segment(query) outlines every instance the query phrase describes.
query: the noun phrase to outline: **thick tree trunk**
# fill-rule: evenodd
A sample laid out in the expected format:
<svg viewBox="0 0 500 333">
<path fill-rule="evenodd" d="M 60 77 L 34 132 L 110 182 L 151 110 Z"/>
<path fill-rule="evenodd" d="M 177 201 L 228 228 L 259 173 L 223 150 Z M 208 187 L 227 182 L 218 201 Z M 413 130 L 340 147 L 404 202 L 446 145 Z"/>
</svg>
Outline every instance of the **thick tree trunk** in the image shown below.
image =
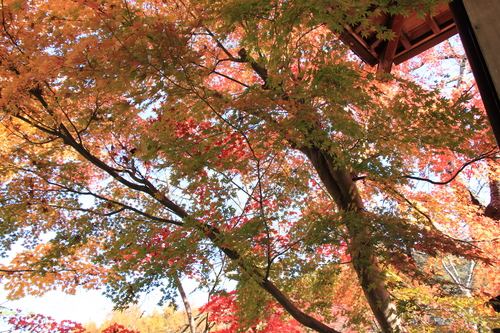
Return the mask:
<svg viewBox="0 0 500 333">
<path fill-rule="evenodd" d="M 492 175 L 498 174 L 498 170 L 500 167 L 497 161 L 493 160 L 488 161 L 488 167 L 490 170 L 490 180 L 489 184 L 490 188 L 490 202 L 485 209 L 484 215 L 498 221 L 500 220 L 500 180 Z M 496 156 L 498 159 L 498 154 Z"/>
<path fill-rule="evenodd" d="M 363 202 L 358 190 L 349 173 L 346 169 L 336 165 L 334 159 L 319 148 L 313 146 L 299 149 L 306 154 L 313 165 L 326 188 L 341 211 L 345 213 L 344 222 L 350 235 L 349 246 L 353 267 L 357 274 L 359 282 L 372 311 L 383 333 L 405 332 L 396 313 L 396 309 L 385 286 L 385 278 L 375 253 L 375 249 L 373 245 L 367 228 Z"/>
<path fill-rule="evenodd" d="M 500 181 L 496 179 L 490 181 L 490 202 L 486 208 L 485 209 L 485 216 L 489 217 L 495 220 L 500 220 Z"/>
<path fill-rule="evenodd" d="M 359 249 L 351 250 L 352 262 L 365 296 L 376 319 L 383 333 L 405 332 L 396 313 L 396 309 L 385 286 L 384 275 L 381 271 L 377 257 L 372 254 L 366 254 L 367 250 L 371 250 L 369 246 L 364 246 Z"/>
</svg>

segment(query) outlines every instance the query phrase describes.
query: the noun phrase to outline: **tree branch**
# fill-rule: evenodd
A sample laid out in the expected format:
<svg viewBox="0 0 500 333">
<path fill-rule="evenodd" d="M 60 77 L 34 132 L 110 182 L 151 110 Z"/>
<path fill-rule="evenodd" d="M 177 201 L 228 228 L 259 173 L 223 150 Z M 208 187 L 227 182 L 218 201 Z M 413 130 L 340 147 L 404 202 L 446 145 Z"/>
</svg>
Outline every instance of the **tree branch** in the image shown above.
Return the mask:
<svg viewBox="0 0 500 333">
<path fill-rule="evenodd" d="M 480 155 L 476 158 L 469 161 L 465 163 L 454 173 L 452 177 L 445 181 L 435 181 L 425 178 L 418 177 L 409 175 L 405 175 L 401 177 L 411 179 L 415 180 L 428 182 L 435 185 L 445 185 L 451 182 L 469 165 L 483 159 L 489 158 L 493 158 L 496 153 L 498 152 L 496 148 L 494 148 L 488 152 Z"/>
</svg>

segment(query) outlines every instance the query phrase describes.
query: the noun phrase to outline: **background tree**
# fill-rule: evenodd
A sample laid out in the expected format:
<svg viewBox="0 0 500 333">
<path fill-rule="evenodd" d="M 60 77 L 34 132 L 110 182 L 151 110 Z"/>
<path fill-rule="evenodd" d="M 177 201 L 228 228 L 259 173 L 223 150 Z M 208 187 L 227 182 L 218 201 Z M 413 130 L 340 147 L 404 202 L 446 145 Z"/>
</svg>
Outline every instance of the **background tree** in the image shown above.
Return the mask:
<svg viewBox="0 0 500 333">
<path fill-rule="evenodd" d="M 93 288 L 105 287 L 118 306 L 136 301 L 140 294 L 156 288 L 163 292 L 162 302 L 176 297 L 176 279 L 184 275 L 200 281 L 200 287 L 218 291 L 226 278 L 236 279 L 242 324 L 263 316 L 270 301 L 278 302 L 297 322 L 321 333 L 350 329 L 404 331 L 424 323 L 425 315 L 414 304 L 432 304 L 448 282 L 438 278 L 430 265 L 422 265 L 414 259 L 416 252 L 432 258 L 450 255 L 486 265 L 491 273 L 497 269 L 495 218 L 481 213 L 471 195 L 465 197 L 458 175 L 466 175 L 469 184 L 482 175 L 485 165 L 496 164 L 496 149 L 483 111 L 469 103 L 470 93 L 442 96 L 439 91 L 396 76 L 382 81 L 354 59 L 334 35 L 346 24 L 368 24 L 370 16 L 382 12 L 407 14 L 414 9 L 424 12 L 440 1 L 399 2 L 375 1 L 235 1 L 40 1 L 4 0 L 1 7 L 0 78 L 2 121 L 0 141 L 2 252 L 20 240 L 26 249 L 0 271 L 12 298 L 41 293 L 56 286 L 70 293 L 78 286 Z M 482 302 L 494 288 L 484 283 L 474 302 Z M 380 34 L 391 37 L 382 27 L 373 26 Z M 461 305 L 440 304 L 451 311 Z M 428 297 L 412 298 L 412 291 Z M 492 166 L 490 179 L 498 179 Z M 471 313 L 474 321 L 484 315 Z M 422 183 L 440 186 L 423 188 Z"/>
<path fill-rule="evenodd" d="M 134 305 L 122 311 L 113 311 L 100 326 L 99 332 L 115 323 L 121 325 L 130 330 L 135 330 L 144 333 L 167 332 L 181 332 L 183 327 L 188 326 L 185 312 L 180 311 L 176 311 L 171 307 L 164 307 L 160 310 L 155 310 L 151 313 L 146 313 L 141 308 L 136 305 Z M 188 328 L 185 332 L 189 332 Z"/>
</svg>

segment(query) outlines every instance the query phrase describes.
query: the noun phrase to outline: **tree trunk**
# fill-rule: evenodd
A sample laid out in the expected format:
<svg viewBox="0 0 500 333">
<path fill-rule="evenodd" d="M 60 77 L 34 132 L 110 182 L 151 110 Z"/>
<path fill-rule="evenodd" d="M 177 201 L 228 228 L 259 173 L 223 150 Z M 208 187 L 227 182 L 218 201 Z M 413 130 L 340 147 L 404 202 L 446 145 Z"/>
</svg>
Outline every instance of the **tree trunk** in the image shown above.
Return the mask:
<svg viewBox="0 0 500 333">
<path fill-rule="evenodd" d="M 292 147 L 304 153 L 310 160 L 326 188 L 340 210 L 350 216 L 344 221 L 349 233 L 350 241 L 350 252 L 355 270 L 358 275 L 358 279 L 374 315 L 383 333 L 405 332 L 396 314 L 396 308 L 392 302 L 385 286 L 385 279 L 378 260 L 375 254 L 375 248 L 371 245 L 369 232 L 363 225 L 366 219 L 364 215 L 364 205 L 358 190 L 350 175 L 349 171 L 335 163 L 335 157 L 321 149 L 321 142 L 309 141 L 307 145 L 291 137 L 287 139 Z M 268 70 L 246 55 L 246 50 L 242 49 L 239 54 L 241 59 L 251 65 L 255 72 L 267 85 L 269 76 Z M 276 89 L 282 100 L 294 100 L 297 105 L 305 106 L 302 101 L 293 99 L 281 90 Z M 313 127 L 319 133 L 323 132 L 319 123 L 314 123 Z M 265 115 L 258 113 L 256 116 L 266 120 L 270 119 Z M 312 132 L 306 132 L 306 141 Z M 358 221 L 354 220 L 357 215 Z M 325 147 L 329 146 L 327 141 Z"/>
<path fill-rule="evenodd" d="M 490 188 L 490 202 L 486 208 L 484 212 L 485 216 L 489 217 L 497 221 L 500 221 L 500 180 L 497 178 L 492 178 L 495 176 L 491 176 L 498 174 L 498 168 L 499 170 L 498 162 L 494 160 L 488 162 L 488 167 L 490 170 L 490 180 L 489 184 Z M 498 153 L 495 157 L 497 157 Z"/>
<path fill-rule="evenodd" d="M 177 274 L 174 274 L 174 281 L 181 296 L 184 306 L 188 320 L 188 323 L 190 330 L 191 333 L 196 333 L 196 325 L 193 316 L 191 306 L 190 306 L 188 298 L 185 292 L 181 282 Z"/>
<path fill-rule="evenodd" d="M 386 288 L 384 274 L 375 253 L 375 249 L 371 241 L 371 237 L 367 228 L 363 202 L 358 190 L 349 173 L 345 168 L 335 165 L 334 157 L 314 146 L 300 149 L 310 160 L 330 195 L 331 195 L 341 212 L 345 212 L 344 222 L 347 228 L 350 237 L 349 246 L 353 266 L 365 296 L 382 332 L 386 333 L 405 332 L 396 313 L 396 309 Z"/>
</svg>

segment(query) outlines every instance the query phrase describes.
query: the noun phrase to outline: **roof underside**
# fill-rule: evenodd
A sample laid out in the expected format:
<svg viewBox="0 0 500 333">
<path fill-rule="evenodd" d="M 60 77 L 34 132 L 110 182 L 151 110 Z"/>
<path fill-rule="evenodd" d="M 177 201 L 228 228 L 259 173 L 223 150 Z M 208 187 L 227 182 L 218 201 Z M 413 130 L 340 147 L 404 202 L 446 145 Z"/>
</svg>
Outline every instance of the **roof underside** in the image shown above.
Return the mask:
<svg viewBox="0 0 500 333">
<path fill-rule="evenodd" d="M 433 12 L 426 15 L 423 18 L 418 16 L 416 12 L 406 17 L 399 15 L 389 15 L 385 13 L 380 13 L 372 16 L 371 21 L 374 25 L 383 26 L 391 30 L 394 36 L 393 40 L 385 40 L 377 38 L 377 32 L 363 30 L 362 26 L 345 26 L 345 30 L 340 36 L 341 40 L 349 46 L 363 61 L 372 66 L 378 65 L 380 71 L 390 72 L 393 63 L 396 65 L 417 55 L 454 35 L 457 31 L 451 10 L 447 4 L 440 4 Z"/>
</svg>

